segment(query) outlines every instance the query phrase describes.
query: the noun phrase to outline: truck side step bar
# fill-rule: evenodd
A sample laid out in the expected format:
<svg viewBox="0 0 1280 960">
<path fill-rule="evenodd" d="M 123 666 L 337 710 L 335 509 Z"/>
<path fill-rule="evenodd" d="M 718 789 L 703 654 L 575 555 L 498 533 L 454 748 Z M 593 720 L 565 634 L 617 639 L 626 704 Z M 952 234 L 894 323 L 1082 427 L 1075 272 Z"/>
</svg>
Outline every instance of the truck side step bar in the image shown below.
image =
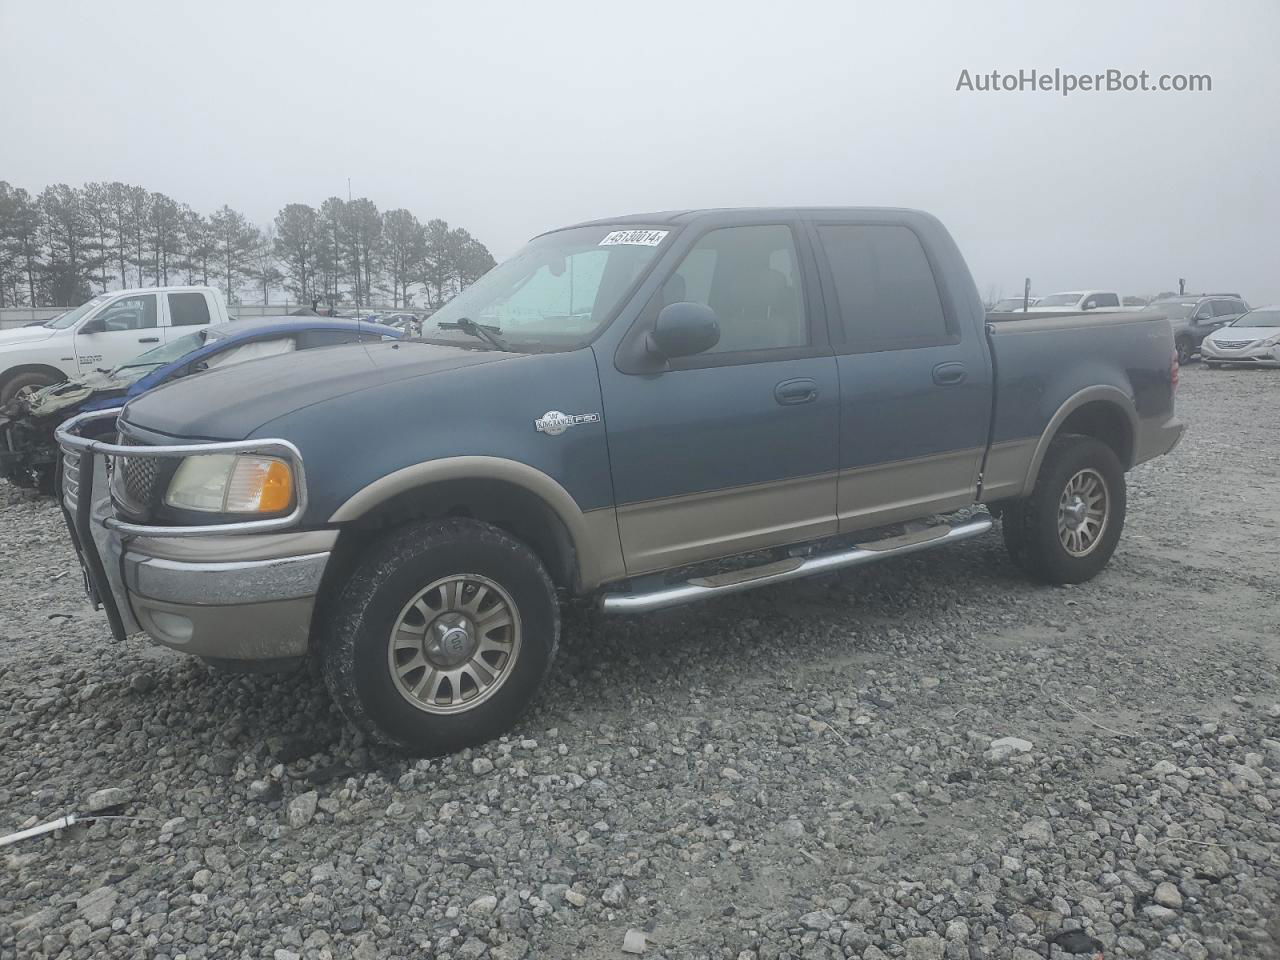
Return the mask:
<svg viewBox="0 0 1280 960">
<path fill-rule="evenodd" d="M 606 613 L 643 613 L 705 599 L 887 559 L 974 537 L 991 530 L 991 517 L 981 516 L 957 525 L 940 524 L 910 533 L 806 558 L 790 558 L 713 576 L 696 578 L 645 592 L 602 594 L 600 609 Z"/>
</svg>

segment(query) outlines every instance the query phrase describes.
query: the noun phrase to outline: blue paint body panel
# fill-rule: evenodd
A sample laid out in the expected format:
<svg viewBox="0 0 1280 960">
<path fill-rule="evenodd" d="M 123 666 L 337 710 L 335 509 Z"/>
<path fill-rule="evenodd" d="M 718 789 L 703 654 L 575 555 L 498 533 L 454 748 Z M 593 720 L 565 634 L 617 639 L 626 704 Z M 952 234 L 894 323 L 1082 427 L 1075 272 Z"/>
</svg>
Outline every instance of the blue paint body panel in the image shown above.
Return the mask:
<svg viewBox="0 0 1280 960">
<path fill-rule="evenodd" d="M 348 346 L 266 359 L 165 385 L 129 402 L 124 421 L 155 436 L 207 439 L 283 438 L 300 447 L 309 476 L 307 526 L 322 526 L 343 502 L 389 473 L 435 459 L 476 455 L 518 460 L 553 478 L 587 511 L 965 452 L 974 455 L 974 481 L 990 442 L 1039 438 L 1060 406 L 1086 386 L 1110 385 L 1124 395 L 1138 418 L 1171 417 L 1170 328 L 1161 319 L 1077 326 L 1014 320 L 991 332 L 972 278 L 952 238 L 935 218 L 917 211 L 869 208 L 683 211 L 603 221 L 665 225 L 672 236 L 590 344 L 561 352 L 518 354 L 470 344 L 404 343 Z M 700 236 L 713 228 L 787 224 L 794 233 L 811 343 L 784 356 L 767 351 L 735 361 L 638 371 L 631 365 L 661 286 Z M 896 224 L 914 230 L 928 256 L 952 339 L 921 348 L 857 352 L 844 342 L 819 224 Z M 549 412 L 602 415 L 553 437 L 536 430 L 533 421 Z M 779 384 L 799 379 L 812 381 L 815 396 L 794 406 L 778 399 Z"/>
</svg>

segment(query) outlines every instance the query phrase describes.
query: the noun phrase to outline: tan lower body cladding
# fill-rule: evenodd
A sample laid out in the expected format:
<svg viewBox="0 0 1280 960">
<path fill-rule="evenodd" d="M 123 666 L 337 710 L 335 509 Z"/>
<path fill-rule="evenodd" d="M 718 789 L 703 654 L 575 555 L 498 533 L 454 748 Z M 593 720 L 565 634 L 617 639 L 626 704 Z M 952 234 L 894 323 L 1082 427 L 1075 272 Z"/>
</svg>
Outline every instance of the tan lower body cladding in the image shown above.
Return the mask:
<svg viewBox="0 0 1280 960">
<path fill-rule="evenodd" d="M 983 450 L 977 448 L 848 470 L 623 505 L 618 508 L 618 525 L 628 574 L 633 576 L 700 561 L 824 537 L 959 509 L 974 501 Z"/>
</svg>

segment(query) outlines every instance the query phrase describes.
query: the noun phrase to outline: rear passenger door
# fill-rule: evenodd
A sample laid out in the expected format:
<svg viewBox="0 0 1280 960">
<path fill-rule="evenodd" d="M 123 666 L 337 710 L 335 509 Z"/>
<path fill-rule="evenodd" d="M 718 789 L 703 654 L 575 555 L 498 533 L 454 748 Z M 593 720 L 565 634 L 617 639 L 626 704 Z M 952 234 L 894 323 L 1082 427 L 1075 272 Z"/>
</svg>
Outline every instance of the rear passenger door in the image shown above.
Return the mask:
<svg viewBox="0 0 1280 960">
<path fill-rule="evenodd" d="M 838 513 L 840 533 L 957 509 L 973 501 L 988 434 L 991 398 L 991 377 L 987 351 L 970 318 L 955 315 L 956 298 L 969 292 L 947 290 L 940 259 L 911 224 L 889 221 L 813 221 L 811 225 L 840 380 Z"/>
</svg>

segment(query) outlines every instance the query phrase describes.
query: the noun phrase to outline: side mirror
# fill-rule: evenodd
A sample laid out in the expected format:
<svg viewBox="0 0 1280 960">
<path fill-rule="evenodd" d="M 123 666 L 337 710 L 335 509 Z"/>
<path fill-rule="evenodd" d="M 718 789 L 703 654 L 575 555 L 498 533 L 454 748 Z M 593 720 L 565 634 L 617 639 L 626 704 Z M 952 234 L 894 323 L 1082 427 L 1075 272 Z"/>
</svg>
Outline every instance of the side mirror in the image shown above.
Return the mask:
<svg viewBox="0 0 1280 960">
<path fill-rule="evenodd" d="M 102 317 L 96 317 L 85 322 L 78 330 L 78 334 L 92 334 L 105 332 L 106 328 L 105 321 Z"/>
<path fill-rule="evenodd" d="M 649 351 L 669 359 L 697 354 L 707 350 L 716 345 L 720 338 L 719 323 L 714 311 L 705 305 L 689 302 L 677 302 L 665 306 L 659 313 L 653 330 L 647 335 L 646 346 Z"/>
</svg>

